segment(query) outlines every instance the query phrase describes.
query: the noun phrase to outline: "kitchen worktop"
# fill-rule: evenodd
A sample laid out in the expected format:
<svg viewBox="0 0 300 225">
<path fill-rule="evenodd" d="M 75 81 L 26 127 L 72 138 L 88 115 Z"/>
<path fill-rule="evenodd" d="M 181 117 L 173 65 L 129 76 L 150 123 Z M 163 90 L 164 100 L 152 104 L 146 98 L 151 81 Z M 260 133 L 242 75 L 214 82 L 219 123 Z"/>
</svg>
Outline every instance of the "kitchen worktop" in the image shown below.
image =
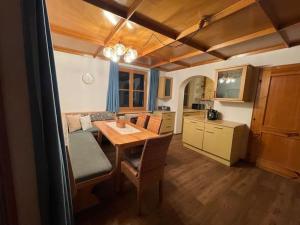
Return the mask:
<svg viewBox="0 0 300 225">
<path fill-rule="evenodd" d="M 204 110 L 190 109 L 186 108 L 187 109 L 183 109 L 184 114 L 185 113 L 196 112 L 203 111 L 207 111 L 205 110 Z"/>
<path fill-rule="evenodd" d="M 245 124 L 229 121 L 223 120 L 213 120 L 203 119 L 203 117 L 199 116 L 191 116 L 184 118 L 186 119 L 193 120 L 201 122 L 205 122 L 205 123 L 217 125 L 233 128 L 241 126 L 244 126 Z"/>
</svg>

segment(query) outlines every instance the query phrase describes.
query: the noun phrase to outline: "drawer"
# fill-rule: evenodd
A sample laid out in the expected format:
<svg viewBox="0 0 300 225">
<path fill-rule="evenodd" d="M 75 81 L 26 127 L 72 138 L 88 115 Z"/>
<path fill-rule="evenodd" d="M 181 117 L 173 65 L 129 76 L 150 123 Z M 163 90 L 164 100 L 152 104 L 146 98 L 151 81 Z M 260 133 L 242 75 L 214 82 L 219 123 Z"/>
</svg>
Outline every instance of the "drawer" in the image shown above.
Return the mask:
<svg viewBox="0 0 300 225">
<path fill-rule="evenodd" d="M 184 122 L 185 123 L 191 125 L 189 126 L 201 127 L 199 128 L 204 128 L 204 122 L 203 122 L 196 120 L 189 119 L 185 119 Z"/>
<path fill-rule="evenodd" d="M 170 119 L 175 118 L 175 114 L 173 113 L 163 113 L 162 116 L 163 119 Z"/>
</svg>

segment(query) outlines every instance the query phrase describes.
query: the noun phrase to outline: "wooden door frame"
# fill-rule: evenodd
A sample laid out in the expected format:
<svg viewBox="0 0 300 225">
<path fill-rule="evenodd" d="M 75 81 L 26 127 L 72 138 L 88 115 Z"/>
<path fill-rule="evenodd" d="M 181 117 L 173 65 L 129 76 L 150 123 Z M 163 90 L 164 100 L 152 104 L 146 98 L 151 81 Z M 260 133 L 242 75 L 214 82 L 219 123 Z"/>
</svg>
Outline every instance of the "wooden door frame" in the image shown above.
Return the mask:
<svg viewBox="0 0 300 225">
<path fill-rule="evenodd" d="M 268 67 L 262 68 L 261 72 L 260 72 L 258 85 L 254 102 L 252 118 L 251 122 L 249 138 L 248 147 L 247 160 L 253 163 L 256 163 L 259 152 L 259 146 L 260 140 L 262 133 L 263 122 L 265 117 L 266 106 L 268 101 L 269 95 L 268 96 L 270 85 L 270 80 L 272 76 L 284 76 L 289 75 L 300 74 L 300 64 L 291 64 L 289 65 L 278 66 L 272 67 Z"/>
<path fill-rule="evenodd" d="M 7 225 L 18 225 L 16 201 L 14 189 L 13 178 L 13 174 L 11 165 L 9 147 L 5 117 L 3 99 L 1 84 L 1 78 L 0 80 L 0 117 L 2 121 L 0 131 L 0 177 L 1 177 L 0 182 L 0 200 L 1 204 L 0 209 L 0 219 L 1 217 L 0 223 L 3 223 Z"/>
</svg>

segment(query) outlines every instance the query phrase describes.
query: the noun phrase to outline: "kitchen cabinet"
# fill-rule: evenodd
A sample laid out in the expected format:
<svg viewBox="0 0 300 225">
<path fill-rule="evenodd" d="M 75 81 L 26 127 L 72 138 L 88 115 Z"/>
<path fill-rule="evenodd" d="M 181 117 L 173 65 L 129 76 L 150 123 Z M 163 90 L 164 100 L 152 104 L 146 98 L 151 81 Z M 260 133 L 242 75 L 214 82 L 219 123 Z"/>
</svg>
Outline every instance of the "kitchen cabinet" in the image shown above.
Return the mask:
<svg viewBox="0 0 300 225">
<path fill-rule="evenodd" d="M 165 111 L 154 111 L 154 114 L 162 117 L 162 122 L 160 130 L 160 134 L 169 133 L 174 131 L 175 116 L 175 112 Z"/>
<path fill-rule="evenodd" d="M 173 78 L 169 77 L 160 77 L 159 80 L 158 97 L 158 98 L 163 99 L 168 99 L 172 98 L 172 92 Z"/>
<path fill-rule="evenodd" d="M 183 133 L 183 142 L 188 143 L 192 146 L 196 147 L 197 148 L 202 149 L 203 143 L 204 127 L 204 123 L 199 122 L 195 120 L 192 120 L 188 119 L 186 120 L 185 120 L 183 128 L 184 132 Z"/>
<path fill-rule="evenodd" d="M 236 102 L 248 102 L 253 100 L 255 92 L 258 79 L 258 68 L 248 65 L 243 66 L 235 67 L 230 68 L 222 69 L 216 71 L 215 94 L 215 100 L 221 101 Z"/>
<path fill-rule="evenodd" d="M 183 134 L 183 140 L 184 146 L 188 148 L 196 151 L 229 166 L 235 163 L 246 150 L 247 142 L 247 131 L 246 126 L 247 125 L 228 121 L 218 120 L 214 121 L 204 120 L 200 117 L 196 116 L 184 117 Z"/>
</svg>

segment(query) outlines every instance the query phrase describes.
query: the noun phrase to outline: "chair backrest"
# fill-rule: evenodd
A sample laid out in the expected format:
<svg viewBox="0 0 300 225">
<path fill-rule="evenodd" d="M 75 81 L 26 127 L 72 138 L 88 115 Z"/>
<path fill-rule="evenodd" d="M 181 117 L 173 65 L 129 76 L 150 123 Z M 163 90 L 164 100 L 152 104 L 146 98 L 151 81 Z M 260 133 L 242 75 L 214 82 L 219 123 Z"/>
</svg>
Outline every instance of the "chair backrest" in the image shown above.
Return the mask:
<svg viewBox="0 0 300 225">
<path fill-rule="evenodd" d="M 146 128 L 149 120 L 149 115 L 145 114 L 139 114 L 137 120 L 136 125 L 142 127 L 142 128 Z"/>
<path fill-rule="evenodd" d="M 162 135 L 157 137 L 146 140 L 143 150 L 141 158 L 141 161 L 139 171 L 139 175 L 141 178 L 145 174 L 152 171 L 158 171 L 160 176 L 163 172 L 165 164 L 167 152 L 173 135 L 174 134 L 170 133 L 168 134 Z"/>
<path fill-rule="evenodd" d="M 148 130 L 157 134 L 159 134 L 160 129 L 162 122 L 162 117 L 153 115 L 152 116 L 151 115 L 147 126 L 147 130 Z"/>
</svg>

